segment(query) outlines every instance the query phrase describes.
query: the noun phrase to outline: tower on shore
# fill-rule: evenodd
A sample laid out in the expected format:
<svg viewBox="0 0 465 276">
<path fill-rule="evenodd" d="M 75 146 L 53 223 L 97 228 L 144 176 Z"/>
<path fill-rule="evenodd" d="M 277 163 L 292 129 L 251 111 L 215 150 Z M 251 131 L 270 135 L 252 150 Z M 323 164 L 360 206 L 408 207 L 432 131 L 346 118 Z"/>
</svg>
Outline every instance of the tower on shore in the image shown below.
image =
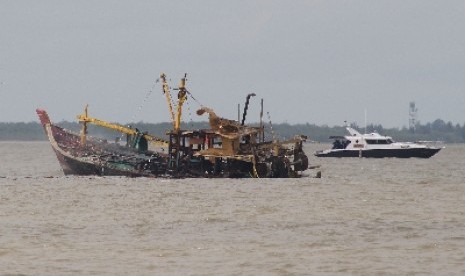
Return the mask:
<svg viewBox="0 0 465 276">
<path fill-rule="evenodd" d="M 414 133 L 415 133 L 415 129 L 417 121 L 417 112 L 418 110 L 415 105 L 415 102 L 410 102 L 409 105 L 409 129 Z"/>
</svg>

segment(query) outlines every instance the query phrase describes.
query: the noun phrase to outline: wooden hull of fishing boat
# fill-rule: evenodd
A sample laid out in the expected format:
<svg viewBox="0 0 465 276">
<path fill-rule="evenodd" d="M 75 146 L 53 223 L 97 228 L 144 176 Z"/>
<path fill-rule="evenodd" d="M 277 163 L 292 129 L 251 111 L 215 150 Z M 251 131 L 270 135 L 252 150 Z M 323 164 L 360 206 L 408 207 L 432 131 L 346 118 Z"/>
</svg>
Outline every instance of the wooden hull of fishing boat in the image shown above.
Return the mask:
<svg viewBox="0 0 465 276">
<path fill-rule="evenodd" d="M 80 141 L 80 136 L 65 130 L 51 123 L 46 112 L 38 109 L 37 112 L 44 128 L 46 134 L 56 155 L 60 165 L 65 175 L 88 175 L 111 176 L 146 177 L 166 177 L 163 169 L 165 164 L 160 164 L 159 160 L 150 164 L 151 168 L 144 168 L 144 162 L 135 163 L 125 162 L 121 161 L 122 152 L 114 151 L 120 146 L 112 145 L 111 148 L 108 144 L 103 142 L 89 141 L 87 145 L 83 147 Z M 127 155 L 126 158 L 133 158 L 134 156 Z"/>
</svg>

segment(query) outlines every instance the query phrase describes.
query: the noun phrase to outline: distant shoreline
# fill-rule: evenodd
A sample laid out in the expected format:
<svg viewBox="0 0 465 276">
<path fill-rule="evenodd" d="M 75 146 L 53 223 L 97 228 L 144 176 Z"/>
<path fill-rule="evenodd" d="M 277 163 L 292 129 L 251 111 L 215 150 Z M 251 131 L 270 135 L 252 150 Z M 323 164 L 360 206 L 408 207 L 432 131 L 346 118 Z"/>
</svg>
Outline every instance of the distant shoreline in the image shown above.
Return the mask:
<svg viewBox="0 0 465 276">
<path fill-rule="evenodd" d="M 367 133 L 374 132 L 393 137 L 395 141 L 442 141 L 446 143 L 465 143 L 465 125 L 454 124 L 437 119 L 434 122 L 423 125 L 417 124 L 415 132 L 406 128 L 384 128 L 380 125 L 367 125 Z M 272 126 L 272 132 L 269 124 L 265 124 L 265 136 L 271 138 L 274 134 L 275 138 L 284 139 L 292 138 L 295 135 L 303 135 L 307 136 L 309 141 L 330 143 L 329 136 L 339 136 L 347 134 L 344 126 L 320 126 L 313 124 L 297 124 L 279 123 Z M 0 141 L 28 142 L 43 141 L 47 141 L 42 125 L 37 122 L 21 123 L 0 123 Z M 171 123 L 146 123 L 141 122 L 130 124 L 131 126 L 160 137 L 165 137 L 167 132 L 171 127 Z M 120 133 L 100 127 L 89 125 L 88 130 L 90 136 L 98 137 L 106 139 L 110 141 L 122 136 Z M 181 129 L 203 129 L 209 127 L 207 122 L 190 122 L 182 124 Z M 80 125 L 76 122 L 65 122 L 56 123 L 62 127 L 76 133 L 80 132 Z M 351 124 L 351 126 L 363 132 L 364 128 L 359 127 L 355 124 Z M 256 122 L 250 125 L 258 125 Z"/>
</svg>

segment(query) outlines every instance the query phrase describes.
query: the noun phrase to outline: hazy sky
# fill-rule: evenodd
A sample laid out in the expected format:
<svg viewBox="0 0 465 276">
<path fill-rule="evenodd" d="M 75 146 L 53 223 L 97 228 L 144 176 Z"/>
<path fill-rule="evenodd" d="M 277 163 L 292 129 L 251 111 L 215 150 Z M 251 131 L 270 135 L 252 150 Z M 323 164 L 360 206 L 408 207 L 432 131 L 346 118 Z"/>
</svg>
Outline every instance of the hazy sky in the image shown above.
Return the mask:
<svg viewBox="0 0 465 276">
<path fill-rule="evenodd" d="M 188 74 L 188 89 L 201 104 L 215 109 L 220 116 L 237 119 L 237 103 L 243 105 L 247 94 L 253 92 L 258 95 L 251 100 L 249 121 L 258 121 L 260 98 L 264 98 L 265 106 L 273 122 L 307 123 L 342 125 L 345 120 L 363 125 L 366 109 L 368 122 L 391 127 L 407 126 L 409 101 L 415 101 L 418 109 L 418 120 L 428 123 L 438 118 L 463 125 L 465 118 L 465 1 L 388 0 L 384 1 L 271 1 L 217 1 L 141 1 L 40 1 L 0 0 L 0 122 L 37 121 L 35 110 L 38 106 L 47 110 L 53 121 L 73 121 L 88 103 L 90 107 L 90 115 L 110 121 L 124 123 L 132 121 L 158 122 L 170 120 L 160 83 L 155 83 L 161 72 L 165 72 L 174 88 L 184 73 Z M 206 119 L 195 114 L 198 104 L 191 100 L 183 116 L 184 121 Z"/>
</svg>

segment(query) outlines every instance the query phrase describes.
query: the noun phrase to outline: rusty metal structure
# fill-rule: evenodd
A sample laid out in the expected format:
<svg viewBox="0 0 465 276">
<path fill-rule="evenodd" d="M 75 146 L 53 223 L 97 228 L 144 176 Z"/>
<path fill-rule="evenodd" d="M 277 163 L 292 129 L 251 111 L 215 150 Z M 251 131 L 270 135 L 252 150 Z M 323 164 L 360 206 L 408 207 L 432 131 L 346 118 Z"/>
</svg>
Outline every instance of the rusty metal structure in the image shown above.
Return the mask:
<svg viewBox="0 0 465 276">
<path fill-rule="evenodd" d="M 186 74 L 181 80 L 179 85 L 176 105 L 173 102 L 165 74 L 161 74 L 162 88 L 166 98 L 173 128 L 166 133 L 167 139 L 160 138 L 131 128 L 88 117 L 88 106 L 78 118 L 82 125 L 81 134 L 74 134 L 53 124 L 45 111 L 37 108 L 37 113 L 65 174 L 84 175 L 119 175 L 130 176 L 183 178 L 190 177 L 223 178 L 221 177 L 236 178 L 248 177 L 257 178 L 281 178 L 300 177 L 309 166 L 307 157 L 302 146 L 307 137 L 298 135 L 291 139 L 283 141 L 275 140 L 265 141 L 262 119 L 263 113 L 263 100 L 260 115 L 260 126 L 256 127 L 245 124 L 249 102 L 254 93 L 247 95 L 243 115 L 242 122 L 221 118 L 212 108 L 202 107 L 195 112 L 200 116 L 207 115 L 210 128 L 181 130 L 181 124 L 183 105 L 191 94 L 186 88 Z M 126 134 L 128 138 L 126 145 L 111 144 L 87 136 L 87 123 L 107 128 Z M 167 151 L 150 151 L 147 145 L 149 141 L 166 147 Z"/>
</svg>

